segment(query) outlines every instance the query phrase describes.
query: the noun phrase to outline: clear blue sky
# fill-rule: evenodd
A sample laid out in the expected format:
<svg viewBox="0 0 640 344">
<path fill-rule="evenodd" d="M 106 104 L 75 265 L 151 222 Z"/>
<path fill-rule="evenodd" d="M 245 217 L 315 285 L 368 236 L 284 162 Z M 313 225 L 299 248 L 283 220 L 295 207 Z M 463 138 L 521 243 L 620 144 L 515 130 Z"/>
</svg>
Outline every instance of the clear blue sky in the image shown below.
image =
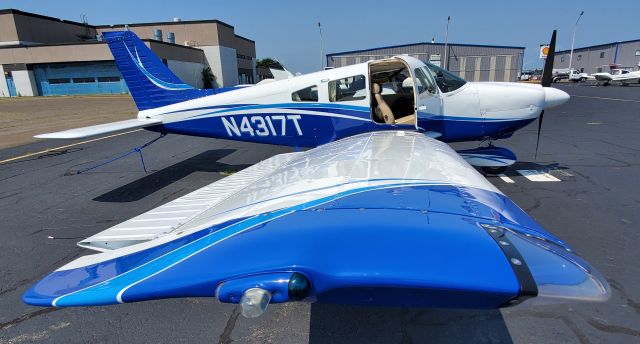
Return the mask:
<svg viewBox="0 0 640 344">
<path fill-rule="evenodd" d="M 548 42 L 552 29 L 558 29 L 557 50 L 570 49 L 573 26 L 581 10 L 585 11 L 576 35 L 576 47 L 623 40 L 640 39 L 640 31 L 637 17 L 640 13 L 640 0 L 600 2 L 571 0 L 501 1 L 435 1 L 415 0 L 393 1 L 276 1 L 263 2 L 240 1 L 170 1 L 160 0 L 148 1 L 128 0 L 90 1 L 0 0 L 0 8 L 12 8 L 65 19 L 79 21 L 82 13 L 86 14 L 90 24 L 107 24 L 164 21 L 179 17 L 184 20 L 219 19 L 235 27 L 236 33 L 256 41 L 257 57 L 272 57 L 278 59 L 292 71 L 306 73 L 320 68 L 318 22 L 322 22 L 326 53 L 427 41 L 434 37 L 437 42 L 444 42 L 447 15 L 452 17 L 449 32 L 449 42 L 462 43 L 525 46 L 524 68 L 541 66 L 538 56 L 539 44 Z"/>
</svg>

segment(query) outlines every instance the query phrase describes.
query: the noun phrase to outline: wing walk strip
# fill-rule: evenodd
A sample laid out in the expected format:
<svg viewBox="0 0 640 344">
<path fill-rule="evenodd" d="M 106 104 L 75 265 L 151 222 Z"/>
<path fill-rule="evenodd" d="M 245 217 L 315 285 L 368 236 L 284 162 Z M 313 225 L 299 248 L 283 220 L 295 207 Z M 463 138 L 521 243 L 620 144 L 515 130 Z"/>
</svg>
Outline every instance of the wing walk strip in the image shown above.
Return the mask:
<svg viewBox="0 0 640 344">
<path fill-rule="evenodd" d="M 203 212 L 218 204 L 229 196 L 288 162 L 300 153 L 289 153 L 277 155 L 174 200 L 131 219 L 96 234 L 78 243 L 79 246 L 99 251 L 105 252 L 146 241 L 152 240 L 175 231 Z"/>
</svg>

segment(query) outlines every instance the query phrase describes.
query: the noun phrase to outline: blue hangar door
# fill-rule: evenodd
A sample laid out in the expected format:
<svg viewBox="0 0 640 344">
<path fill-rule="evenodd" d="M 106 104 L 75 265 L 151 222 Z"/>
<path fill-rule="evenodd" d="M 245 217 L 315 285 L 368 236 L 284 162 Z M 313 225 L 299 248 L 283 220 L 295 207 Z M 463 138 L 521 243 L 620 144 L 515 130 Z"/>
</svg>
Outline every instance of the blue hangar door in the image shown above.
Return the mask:
<svg viewBox="0 0 640 344">
<path fill-rule="evenodd" d="M 6 79 L 7 85 L 9 92 L 9 96 L 12 97 L 16 97 L 17 95 L 17 94 L 14 81 L 11 73 L 8 73 L 8 75 L 6 75 Z"/>
<path fill-rule="evenodd" d="M 129 93 L 126 85 L 113 61 L 104 61 L 100 62 L 60 63 L 42 64 L 34 65 L 33 69 L 38 89 L 40 95 L 45 96 L 77 95 L 98 94 L 120 94 Z"/>
</svg>

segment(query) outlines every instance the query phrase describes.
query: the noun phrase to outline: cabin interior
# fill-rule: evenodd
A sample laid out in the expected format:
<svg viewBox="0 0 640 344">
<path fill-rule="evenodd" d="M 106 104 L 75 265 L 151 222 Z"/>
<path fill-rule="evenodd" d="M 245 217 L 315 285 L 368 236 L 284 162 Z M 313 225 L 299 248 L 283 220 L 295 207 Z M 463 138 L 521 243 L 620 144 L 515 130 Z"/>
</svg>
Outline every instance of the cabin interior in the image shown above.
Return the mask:
<svg viewBox="0 0 640 344">
<path fill-rule="evenodd" d="M 414 84 L 409 68 L 404 61 L 397 59 L 372 62 L 369 67 L 370 80 L 372 118 L 375 122 L 383 124 L 396 124 L 415 125 L 416 121 Z"/>
</svg>

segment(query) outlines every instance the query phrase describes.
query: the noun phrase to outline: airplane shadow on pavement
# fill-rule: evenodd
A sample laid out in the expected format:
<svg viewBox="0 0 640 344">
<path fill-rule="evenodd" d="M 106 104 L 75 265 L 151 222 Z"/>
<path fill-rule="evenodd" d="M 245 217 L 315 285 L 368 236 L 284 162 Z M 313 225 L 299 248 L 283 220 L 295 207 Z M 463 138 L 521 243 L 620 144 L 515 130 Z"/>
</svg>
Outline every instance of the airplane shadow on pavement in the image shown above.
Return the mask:
<svg viewBox="0 0 640 344">
<path fill-rule="evenodd" d="M 231 165 L 218 162 L 218 160 L 236 151 L 235 149 L 217 149 L 215 150 L 209 150 L 165 168 L 147 175 L 144 177 L 94 198 L 93 201 L 104 202 L 130 202 L 137 201 L 173 183 L 178 181 L 195 172 L 214 172 L 233 173 L 251 166 L 247 164 L 237 165 Z"/>
<path fill-rule="evenodd" d="M 482 310 L 422 308 L 397 308 L 363 307 L 317 304 L 312 304 L 309 335 L 309 343 L 313 344 L 332 343 L 488 343 L 513 343 L 507 327 L 502 315 L 498 309 Z"/>
</svg>

